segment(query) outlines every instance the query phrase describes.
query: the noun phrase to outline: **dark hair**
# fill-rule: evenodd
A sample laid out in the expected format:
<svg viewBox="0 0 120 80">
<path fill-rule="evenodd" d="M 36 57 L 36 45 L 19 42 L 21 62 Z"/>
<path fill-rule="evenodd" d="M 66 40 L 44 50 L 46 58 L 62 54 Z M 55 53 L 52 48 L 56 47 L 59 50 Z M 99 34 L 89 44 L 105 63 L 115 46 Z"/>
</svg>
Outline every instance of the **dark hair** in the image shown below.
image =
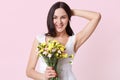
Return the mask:
<svg viewBox="0 0 120 80">
<path fill-rule="evenodd" d="M 66 12 L 68 16 L 69 20 L 66 28 L 66 31 L 69 36 L 72 36 L 74 33 L 70 26 L 70 22 L 69 22 L 71 18 L 71 10 L 69 6 L 64 2 L 57 2 L 54 4 L 53 5 L 50 9 L 47 17 L 47 21 L 48 33 L 47 33 L 44 35 L 55 37 L 56 35 L 55 27 L 53 23 L 53 17 L 55 10 L 59 8 L 63 8 Z"/>
</svg>

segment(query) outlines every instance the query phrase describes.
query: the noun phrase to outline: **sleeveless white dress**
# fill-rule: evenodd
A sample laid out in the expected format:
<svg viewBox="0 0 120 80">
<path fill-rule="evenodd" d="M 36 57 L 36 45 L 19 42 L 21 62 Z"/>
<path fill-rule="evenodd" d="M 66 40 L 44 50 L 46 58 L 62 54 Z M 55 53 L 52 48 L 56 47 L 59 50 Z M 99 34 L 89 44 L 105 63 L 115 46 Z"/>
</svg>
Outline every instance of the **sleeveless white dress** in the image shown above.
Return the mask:
<svg viewBox="0 0 120 80">
<path fill-rule="evenodd" d="M 71 58 L 66 58 L 68 59 L 61 59 L 58 61 L 57 68 L 58 72 L 58 76 L 60 79 L 61 80 L 76 80 L 76 79 L 72 71 L 72 64 L 70 64 Z M 75 54 L 74 49 L 75 39 L 75 35 L 71 36 L 70 36 L 65 46 L 66 48 L 66 52 L 69 54 Z M 44 73 L 46 69 L 47 65 L 45 62 L 43 57 L 39 57 L 36 67 L 36 71 L 41 72 L 39 73 Z M 46 36 L 44 35 L 37 35 L 37 37 L 36 37 L 38 41 L 38 42 L 43 43 L 41 42 L 45 42 L 45 40 Z"/>
</svg>

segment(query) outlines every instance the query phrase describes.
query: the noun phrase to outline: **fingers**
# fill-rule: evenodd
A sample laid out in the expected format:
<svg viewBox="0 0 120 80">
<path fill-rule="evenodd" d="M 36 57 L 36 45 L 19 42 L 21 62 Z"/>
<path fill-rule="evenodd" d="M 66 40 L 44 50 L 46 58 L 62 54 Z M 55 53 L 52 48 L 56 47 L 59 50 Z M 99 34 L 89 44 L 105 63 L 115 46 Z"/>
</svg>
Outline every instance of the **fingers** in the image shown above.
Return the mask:
<svg viewBox="0 0 120 80">
<path fill-rule="evenodd" d="M 55 71 L 52 67 L 47 67 L 45 73 L 47 78 L 50 78 L 58 76 L 57 75 Z"/>
<path fill-rule="evenodd" d="M 52 77 L 56 77 L 56 73 L 54 72 L 52 73 L 51 71 L 49 74 L 48 72 L 48 77 L 51 78 Z"/>
<path fill-rule="evenodd" d="M 53 70 L 53 67 L 47 67 L 46 70 Z"/>
</svg>

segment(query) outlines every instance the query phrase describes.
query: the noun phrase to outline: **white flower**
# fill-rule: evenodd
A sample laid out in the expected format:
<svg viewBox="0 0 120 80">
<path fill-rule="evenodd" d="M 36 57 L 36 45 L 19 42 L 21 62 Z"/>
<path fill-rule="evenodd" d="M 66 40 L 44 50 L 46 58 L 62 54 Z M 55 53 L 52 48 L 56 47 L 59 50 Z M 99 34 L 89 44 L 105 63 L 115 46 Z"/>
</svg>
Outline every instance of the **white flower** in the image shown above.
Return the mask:
<svg viewBox="0 0 120 80">
<path fill-rule="evenodd" d="M 47 48 L 43 49 L 46 51 L 47 51 Z"/>
<path fill-rule="evenodd" d="M 53 50 L 52 48 L 52 52 L 55 52 L 56 51 L 55 47 Z"/>
<path fill-rule="evenodd" d="M 48 57 L 51 58 L 52 56 L 52 54 L 48 54 Z"/>
<path fill-rule="evenodd" d="M 70 60 L 69 63 L 72 64 L 73 64 L 73 60 Z"/>
<path fill-rule="evenodd" d="M 47 51 L 44 51 L 43 54 L 47 55 L 48 54 Z"/>
<path fill-rule="evenodd" d="M 62 53 L 59 49 L 58 52 L 59 53 L 61 54 Z"/>
</svg>

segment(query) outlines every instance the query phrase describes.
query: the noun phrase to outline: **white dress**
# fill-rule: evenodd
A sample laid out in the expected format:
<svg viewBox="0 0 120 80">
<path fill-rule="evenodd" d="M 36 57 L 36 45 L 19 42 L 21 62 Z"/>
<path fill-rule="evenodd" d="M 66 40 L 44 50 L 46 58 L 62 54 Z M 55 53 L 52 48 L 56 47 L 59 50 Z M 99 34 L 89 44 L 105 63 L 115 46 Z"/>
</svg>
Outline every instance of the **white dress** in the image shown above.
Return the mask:
<svg viewBox="0 0 120 80">
<path fill-rule="evenodd" d="M 72 66 L 69 62 L 72 60 L 69 58 L 65 59 L 61 59 L 58 61 L 57 68 L 58 72 L 58 76 L 60 79 L 61 80 L 76 80 L 76 79 L 72 71 Z M 66 48 L 66 52 L 69 54 L 75 54 L 74 50 L 75 36 L 75 35 L 71 36 L 70 36 L 65 46 Z M 37 71 L 41 73 L 44 73 L 46 69 L 47 65 L 44 60 L 43 57 L 39 57 L 36 68 L 36 72 Z M 37 38 L 38 42 L 43 43 L 41 42 L 45 42 L 45 37 L 47 36 L 43 35 L 39 35 L 35 38 Z"/>
</svg>

